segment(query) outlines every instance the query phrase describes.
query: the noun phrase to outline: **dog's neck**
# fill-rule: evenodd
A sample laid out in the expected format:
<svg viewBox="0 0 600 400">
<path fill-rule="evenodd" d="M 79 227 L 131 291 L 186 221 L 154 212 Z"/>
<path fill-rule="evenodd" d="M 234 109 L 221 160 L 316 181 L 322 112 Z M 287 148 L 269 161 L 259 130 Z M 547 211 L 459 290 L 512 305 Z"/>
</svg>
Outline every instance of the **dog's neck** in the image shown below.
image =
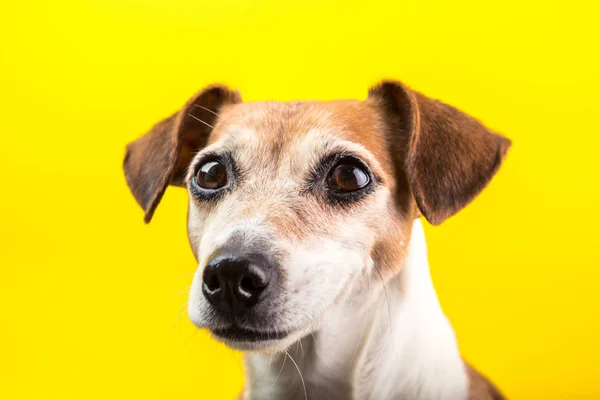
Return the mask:
<svg viewBox="0 0 600 400">
<path fill-rule="evenodd" d="M 318 331 L 288 348 L 286 352 L 275 355 L 251 354 L 246 355 L 247 375 L 245 399 L 304 399 L 306 390 L 309 399 L 390 399 L 394 398 L 413 399 L 467 399 L 468 380 L 452 329 L 441 309 L 430 277 L 424 233 L 420 220 L 415 220 L 407 255 L 401 274 L 387 281 L 372 278 L 366 287 L 357 288 L 343 301 L 326 312 Z"/>
</svg>

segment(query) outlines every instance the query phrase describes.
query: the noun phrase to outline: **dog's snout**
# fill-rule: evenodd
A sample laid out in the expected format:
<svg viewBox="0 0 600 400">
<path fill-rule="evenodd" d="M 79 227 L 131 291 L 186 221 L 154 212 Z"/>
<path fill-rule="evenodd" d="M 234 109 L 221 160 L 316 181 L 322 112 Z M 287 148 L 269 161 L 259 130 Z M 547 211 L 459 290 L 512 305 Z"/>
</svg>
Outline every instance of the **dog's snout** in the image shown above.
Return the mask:
<svg viewBox="0 0 600 400">
<path fill-rule="evenodd" d="M 231 314 L 238 314 L 257 305 L 269 283 L 271 279 L 272 269 L 267 262 L 236 255 L 223 255 L 212 259 L 207 265 L 203 274 L 203 293 L 206 298 L 217 310 Z"/>
</svg>

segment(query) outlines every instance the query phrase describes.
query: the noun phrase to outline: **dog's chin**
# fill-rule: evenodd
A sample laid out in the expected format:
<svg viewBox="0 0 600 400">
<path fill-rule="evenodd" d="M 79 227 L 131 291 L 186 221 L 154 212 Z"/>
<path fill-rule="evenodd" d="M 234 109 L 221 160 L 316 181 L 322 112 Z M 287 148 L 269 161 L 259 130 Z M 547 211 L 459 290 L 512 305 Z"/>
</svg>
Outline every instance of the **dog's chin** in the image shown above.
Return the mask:
<svg viewBox="0 0 600 400">
<path fill-rule="evenodd" d="M 282 351 L 308 334 L 308 331 L 266 331 L 254 330 L 237 327 L 229 327 L 227 328 L 217 328 L 209 329 L 213 337 L 217 340 L 222 342 L 227 346 L 233 349 L 248 352 L 264 352 L 269 353 Z"/>
</svg>

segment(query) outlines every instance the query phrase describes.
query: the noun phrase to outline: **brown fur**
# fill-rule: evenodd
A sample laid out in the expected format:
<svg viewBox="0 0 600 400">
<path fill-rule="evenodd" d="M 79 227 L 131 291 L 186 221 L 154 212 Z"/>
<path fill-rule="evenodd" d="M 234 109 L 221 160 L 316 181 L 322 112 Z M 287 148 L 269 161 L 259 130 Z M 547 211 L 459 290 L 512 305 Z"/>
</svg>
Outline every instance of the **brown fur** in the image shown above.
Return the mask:
<svg viewBox="0 0 600 400">
<path fill-rule="evenodd" d="M 489 182 L 500 166 L 510 146 L 510 141 L 502 136 L 492 133 L 478 121 L 450 106 L 413 91 L 398 82 L 385 82 L 370 90 L 369 95 L 378 100 L 388 112 L 391 124 L 403 137 L 398 138 L 404 146 L 404 158 L 400 159 L 412 189 L 412 193 L 423 215 L 433 224 L 438 225 L 464 207 L 477 196 Z"/>
<path fill-rule="evenodd" d="M 216 112 L 221 108 L 223 104 L 241 102 L 241 96 L 220 85 L 214 85 L 203 90 L 189 100 L 179 112 L 158 123 L 145 135 L 127 146 L 123 166 L 127 182 L 135 198 L 145 212 L 145 222 L 149 223 L 169 183 L 182 187 L 184 174 L 195 152 L 206 144 L 211 130 L 208 126 L 194 119 L 189 117 L 188 113 L 194 115 L 211 125 L 215 118 L 213 113 L 194 106 L 198 105 Z"/>
<path fill-rule="evenodd" d="M 467 205 L 488 183 L 499 167 L 510 145 L 508 139 L 490 132 L 479 122 L 454 108 L 415 92 L 398 82 L 384 82 L 370 90 L 366 101 L 344 100 L 325 102 L 302 102 L 286 103 L 270 102 L 242 103 L 239 94 L 222 86 L 211 86 L 190 99 L 179 112 L 157 124 L 145 135 L 127 146 L 124 167 L 127 182 L 134 196 L 145 212 L 145 221 L 149 222 L 168 184 L 182 186 L 192 177 L 187 170 L 195 154 L 206 146 L 219 145 L 241 158 L 242 167 L 253 171 L 245 176 L 250 182 L 234 192 L 224 204 L 195 204 L 205 215 L 215 215 L 214 208 L 221 207 L 219 214 L 241 221 L 262 209 L 266 222 L 276 235 L 290 242 L 296 242 L 339 234 L 344 221 L 357 221 L 374 233 L 373 243 L 362 243 L 379 269 L 389 276 L 397 273 L 406 252 L 404 243 L 408 241 L 413 220 L 421 215 L 434 224 L 439 224 Z M 384 209 L 375 207 L 375 198 L 367 199 L 363 204 L 340 211 L 315 196 L 302 196 L 298 188 L 305 176 L 297 176 L 326 152 L 348 142 L 362 146 L 361 155 L 391 194 L 392 201 Z M 471 383 L 471 400 L 503 399 L 488 381 L 468 366 Z M 190 242 L 198 247 L 199 237 L 204 221 L 190 221 Z"/>
<path fill-rule="evenodd" d="M 484 376 L 477 371 L 471 366 L 469 364 L 465 363 L 470 383 L 470 387 L 469 400 L 505 400 L 505 398 L 501 392 Z"/>
</svg>

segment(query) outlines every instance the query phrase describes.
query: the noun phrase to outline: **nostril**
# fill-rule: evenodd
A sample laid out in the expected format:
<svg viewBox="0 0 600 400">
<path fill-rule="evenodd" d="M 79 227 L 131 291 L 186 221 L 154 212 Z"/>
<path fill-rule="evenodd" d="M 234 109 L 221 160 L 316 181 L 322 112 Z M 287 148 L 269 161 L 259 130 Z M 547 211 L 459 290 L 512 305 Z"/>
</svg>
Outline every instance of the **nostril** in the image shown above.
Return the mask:
<svg viewBox="0 0 600 400">
<path fill-rule="evenodd" d="M 266 283 L 261 280 L 260 277 L 245 276 L 241 279 L 240 284 L 240 288 L 245 291 L 249 292 L 253 292 L 261 290 L 265 288 L 266 287 Z"/>
<path fill-rule="evenodd" d="M 248 291 L 253 291 L 254 289 L 254 283 L 252 278 L 248 276 L 244 276 L 241 280 L 240 284 L 240 288 L 243 290 Z"/>
<path fill-rule="evenodd" d="M 263 291 L 267 286 L 269 282 L 269 274 L 265 269 L 257 267 L 256 265 L 251 264 L 248 271 L 241 277 L 239 284 L 239 288 L 243 291 L 249 293 L 255 293 Z"/>
<path fill-rule="evenodd" d="M 218 290 L 219 288 L 220 290 L 220 284 L 219 280 L 215 274 L 211 276 L 207 278 L 209 279 L 205 279 L 205 284 L 207 288 L 208 289 L 213 292 Z"/>
</svg>

